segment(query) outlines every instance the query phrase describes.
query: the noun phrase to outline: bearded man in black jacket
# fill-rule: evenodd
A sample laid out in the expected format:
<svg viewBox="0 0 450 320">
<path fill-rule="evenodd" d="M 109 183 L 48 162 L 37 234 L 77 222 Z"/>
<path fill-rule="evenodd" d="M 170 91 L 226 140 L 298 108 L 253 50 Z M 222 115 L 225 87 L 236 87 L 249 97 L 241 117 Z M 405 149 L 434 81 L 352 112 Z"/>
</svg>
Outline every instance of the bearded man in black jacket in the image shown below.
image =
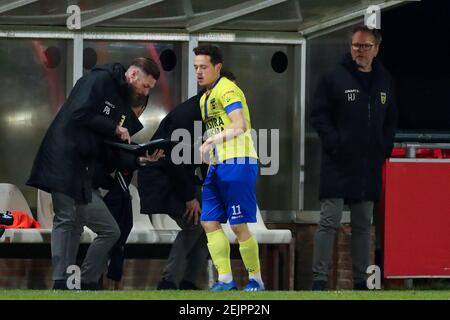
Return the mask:
<svg viewBox="0 0 450 320">
<path fill-rule="evenodd" d="M 383 162 L 389 157 L 393 147 L 397 115 L 391 78 L 381 62 L 376 59 L 381 41 L 381 35 L 376 29 L 372 30 L 364 26 L 358 26 L 352 31 L 351 44 L 351 53 L 346 55 L 340 64 L 320 80 L 313 101 L 313 107 L 310 115 L 311 123 L 318 133 L 322 144 L 322 152 L 320 186 L 321 214 L 319 226 L 315 236 L 313 260 L 313 290 L 325 290 L 327 286 L 329 266 L 332 254 L 335 233 L 340 224 L 344 203 L 350 206 L 352 235 L 351 243 L 354 289 L 366 290 L 366 270 L 369 264 L 370 248 L 370 232 L 374 203 L 379 200 L 381 190 L 382 170 Z"/>
<path fill-rule="evenodd" d="M 114 219 L 111 215 L 101 197 L 92 187 L 93 168 L 101 160 L 104 140 L 118 139 L 130 143 L 130 132 L 122 125 L 124 121 L 129 121 L 126 115 L 130 113 L 129 100 L 130 96 L 148 96 L 150 89 L 154 87 L 160 74 L 157 64 L 150 58 L 136 58 L 127 70 L 119 63 L 95 67 L 78 81 L 48 129 L 34 162 L 31 174 L 27 184 L 51 193 L 55 214 L 51 241 L 54 289 L 67 289 L 67 268 L 75 263 L 80 239 L 79 234 L 88 219 L 95 215 L 95 223 L 89 227 L 98 234 L 90 246 L 81 269 L 81 288 L 96 288 L 100 276 L 106 265 L 109 251 L 120 236 L 120 231 Z"/>
</svg>

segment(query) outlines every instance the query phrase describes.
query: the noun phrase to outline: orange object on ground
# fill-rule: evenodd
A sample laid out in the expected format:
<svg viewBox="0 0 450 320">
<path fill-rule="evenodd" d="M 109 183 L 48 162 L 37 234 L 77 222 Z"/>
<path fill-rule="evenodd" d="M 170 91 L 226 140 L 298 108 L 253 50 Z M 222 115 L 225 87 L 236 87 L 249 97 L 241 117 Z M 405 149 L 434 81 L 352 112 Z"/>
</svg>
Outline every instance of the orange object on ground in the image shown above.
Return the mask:
<svg viewBox="0 0 450 320">
<path fill-rule="evenodd" d="M 12 225 L 4 225 L 0 224 L 0 228 L 8 229 L 21 228 L 19 229 L 32 228 L 42 228 L 41 224 L 38 222 L 32 217 L 26 213 L 25 212 L 17 211 L 11 211 L 13 216 L 13 220 L 14 220 Z"/>
</svg>

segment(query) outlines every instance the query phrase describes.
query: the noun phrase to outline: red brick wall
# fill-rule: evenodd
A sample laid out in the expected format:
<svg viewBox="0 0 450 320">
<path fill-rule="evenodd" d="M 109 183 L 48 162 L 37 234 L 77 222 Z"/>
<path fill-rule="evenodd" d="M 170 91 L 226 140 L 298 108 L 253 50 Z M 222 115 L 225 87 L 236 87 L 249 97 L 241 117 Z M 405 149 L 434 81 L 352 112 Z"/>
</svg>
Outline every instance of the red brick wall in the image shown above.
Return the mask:
<svg viewBox="0 0 450 320">
<path fill-rule="evenodd" d="M 295 290 L 307 290 L 311 289 L 313 275 L 312 274 L 312 261 L 315 232 L 317 228 L 317 224 L 296 224 L 296 250 L 295 273 Z M 331 289 L 352 289 L 353 287 L 350 247 L 350 230 L 348 225 L 344 225 L 337 232 L 335 243 L 335 248 L 332 260 L 329 276 L 329 285 Z M 371 232 L 371 265 L 374 260 L 375 230 L 373 226 Z"/>
<path fill-rule="evenodd" d="M 47 289 L 51 288 L 53 284 L 52 277 L 52 268 L 50 259 L 0 259 L 0 288 L 15 289 Z M 162 270 L 165 264 L 165 260 L 135 259 L 129 259 L 125 261 L 122 289 L 154 289 L 159 281 Z M 201 277 L 199 285 L 203 284 L 206 289 L 207 285 L 207 273 L 203 272 Z"/>
<path fill-rule="evenodd" d="M 331 288 L 340 289 L 352 289 L 353 287 L 352 267 L 351 250 L 351 227 L 347 224 L 341 226 L 337 234 L 337 240 L 335 243 L 335 250 L 333 258 L 332 269 L 330 273 L 335 276 L 332 279 Z M 375 228 L 371 227 L 371 245 L 370 264 L 374 264 L 375 256 L 374 258 L 375 246 Z"/>
<path fill-rule="evenodd" d="M 51 274 L 51 259 L 0 259 L 0 288 L 15 289 L 44 289 L 48 288 L 52 285 Z"/>
<path fill-rule="evenodd" d="M 52 271 L 50 259 L 0 259 L 0 288 L 23 289 L 41 289 L 52 288 Z M 295 258 L 295 271 L 294 289 L 299 290 L 310 290 L 312 281 L 312 273 L 311 268 L 314 236 L 317 225 L 313 224 L 268 224 L 268 228 L 290 228 L 296 241 Z M 129 259 L 125 261 L 123 281 L 122 285 L 123 289 L 154 289 L 159 281 L 166 260 Z M 352 282 L 350 248 L 350 236 L 341 228 L 337 235 L 336 247 L 330 274 L 330 287 L 337 289 L 352 289 Z M 232 260 L 233 276 L 240 287 L 244 286 L 248 279 L 247 274 L 241 260 Z M 267 279 L 273 270 L 268 270 L 264 247 L 260 245 L 262 271 L 263 279 Z M 206 267 L 198 284 L 205 290 L 208 286 L 208 273 Z M 372 228 L 372 247 L 374 244 L 374 228 Z M 374 260 L 372 249 L 371 261 Z"/>
<path fill-rule="evenodd" d="M 0 288 L 5 289 L 47 289 L 51 288 L 53 284 L 52 277 L 52 268 L 50 259 L 0 259 Z M 135 259 L 126 259 L 124 267 L 124 273 L 121 285 L 122 289 L 136 290 L 151 289 L 155 289 L 160 278 L 166 262 L 165 260 Z M 240 288 L 244 286 L 248 280 L 247 273 L 244 268 L 243 263 L 239 260 L 233 260 L 232 265 L 234 277 Z M 208 289 L 208 273 L 205 265 L 205 270 L 201 273 L 198 285 L 204 289 Z M 106 281 L 104 282 L 105 288 L 113 289 L 112 285 Z"/>
<path fill-rule="evenodd" d="M 316 225 L 304 224 L 298 224 L 296 228 L 296 234 L 295 232 L 296 240 L 295 269 L 295 283 L 294 288 L 297 290 L 307 290 L 311 289 L 312 281 L 312 264 L 313 248 L 314 236 L 316 228 Z"/>
</svg>

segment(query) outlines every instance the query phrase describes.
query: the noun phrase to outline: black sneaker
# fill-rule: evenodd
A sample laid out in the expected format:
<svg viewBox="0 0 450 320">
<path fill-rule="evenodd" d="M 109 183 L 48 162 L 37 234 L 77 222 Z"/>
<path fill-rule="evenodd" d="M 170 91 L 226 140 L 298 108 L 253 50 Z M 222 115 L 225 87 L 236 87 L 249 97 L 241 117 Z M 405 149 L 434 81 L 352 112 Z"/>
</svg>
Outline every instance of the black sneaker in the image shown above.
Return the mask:
<svg viewBox="0 0 450 320">
<path fill-rule="evenodd" d="M 324 291 L 328 290 L 328 285 L 327 281 L 323 280 L 314 280 L 313 283 L 312 287 L 312 291 Z"/>
<path fill-rule="evenodd" d="M 180 282 L 179 287 L 180 290 L 202 290 L 198 287 L 193 283 L 189 281 L 184 280 Z"/>
<path fill-rule="evenodd" d="M 367 286 L 367 285 L 366 281 L 362 281 L 360 282 L 354 282 L 353 290 L 358 290 L 365 291 L 369 290 Z"/>
<path fill-rule="evenodd" d="M 5 231 L 5 229 L 4 228 L 0 228 L 0 239 L 2 237 Z"/>
<path fill-rule="evenodd" d="M 9 211 L 7 211 L 3 213 L 0 212 L 0 224 L 8 226 L 12 225 L 14 223 L 14 219 L 12 213 Z"/>
<path fill-rule="evenodd" d="M 163 279 L 158 283 L 157 290 L 176 290 L 178 289 L 175 283 L 172 282 L 164 279 Z"/>
</svg>

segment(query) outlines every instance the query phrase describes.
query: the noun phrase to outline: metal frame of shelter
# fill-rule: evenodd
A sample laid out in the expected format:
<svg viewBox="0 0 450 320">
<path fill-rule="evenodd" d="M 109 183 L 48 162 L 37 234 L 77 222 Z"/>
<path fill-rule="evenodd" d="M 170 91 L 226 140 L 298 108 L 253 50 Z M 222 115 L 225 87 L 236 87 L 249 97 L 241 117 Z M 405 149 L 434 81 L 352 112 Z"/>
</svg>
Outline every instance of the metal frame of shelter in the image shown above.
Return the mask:
<svg viewBox="0 0 450 320">
<path fill-rule="evenodd" d="M 27 38 L 64 39 L 71 40 L 70 61 L 72 61 L 71 80 L 69 85 L 73 85 L 83 75 L 83 40 L 169 41 L 182 43 L 182 81 L 181 86 L 183 99 L 196 94 L 197 84 L 192 68 L 194 56 L 192 50 L 199 42 L 269 44 L 279 44 L 294 45 L 294 63 L 295 73 L 294 80 L 296 84 L 294 112 L 292 118 L 294 131 L 294 144 L 300 146 L 300 154 L 294 155 L 294 163 L 298 161 L 299 167 L 298 178 L 293 180 L 293 190 L 298 190 L 298 211 L 303 209 L 304 180 L 305 118 L 306 74 L 307 70 L 306 49 L 309 39 L 316 37 L 362 22 L 368 6 L 376 3 L 382 11 L 411 1 L 421 1 L 419 0 L 387 1 L 371 1 L 365 0 L 359 1 L 358 7 L 344 8 L 338 13 L 307 24 L 302 24 L 301 0 L 295 2 L 299 25 L 298 29 L 290 32 L 266 31 L 261 32 L 220 30 L 220 25 L 228 21 L 272 7 L 289 0 L 246 0 L 226 8 L 214 10 L 214 14 L 194 14 L 190 0 L 182 0 L 185 13 L 191 17 L 187 21 L 185 29 L 172 29 L 142 28 L 139 32 L 132 28 L 116 27 L 103 27 L 100 23 L 117 18 L 125 14 L 157 4 L 164 3 L 164 0 L 126 0 L 116 3 L 108 4 L 98 9 L 81 12 L 81 29 L 73 31 L 62 26 L 36 25 L 31 24 L 24 25 L 0 23 L 0 38 Z M 5 0 L 0 3 L 0 16 L 5 15 L 12 10 L 32 4 L 41 0 Z M 69 13 L 57 15 L 59 19 L 69 17 Z M 35 18 L 48 19 L 52 19 L 52 16 Z M 154 25 L 158 24 L 157 18 Z"/>
</svg>

